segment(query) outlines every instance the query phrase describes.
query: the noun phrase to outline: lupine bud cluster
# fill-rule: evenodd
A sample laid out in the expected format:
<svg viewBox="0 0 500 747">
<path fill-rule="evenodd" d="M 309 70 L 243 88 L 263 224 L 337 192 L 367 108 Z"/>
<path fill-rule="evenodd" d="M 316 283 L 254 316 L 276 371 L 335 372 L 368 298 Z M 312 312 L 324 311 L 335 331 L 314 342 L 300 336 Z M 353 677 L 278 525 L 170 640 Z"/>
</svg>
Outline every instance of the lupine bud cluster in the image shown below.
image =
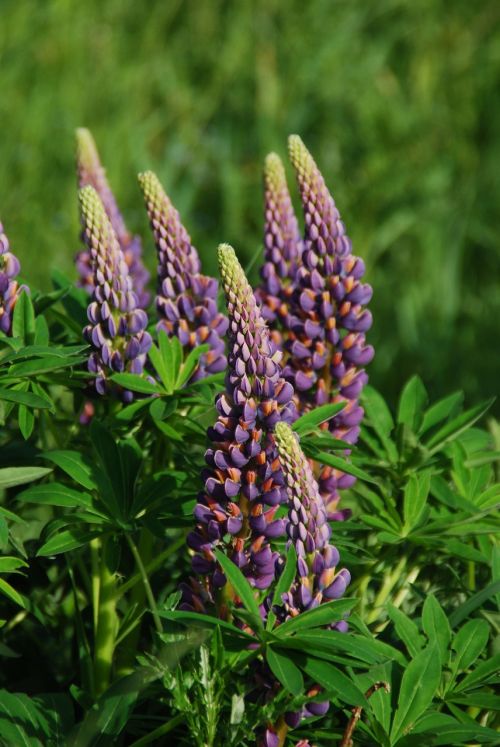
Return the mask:
<svg viewBox="0 0 500 747">
<path fill-rule="evenodd" d="M 147 352 L 151 345 L 151 337 L 145 330 L 147 323 L 147 313 L 139 307 L 137 296 L 133 290 L 132 280 L 121 248 L 100 198 L 93 187 L 87 186 L 79 192 L 84 242 L 88 249 L 91 262 L 93 285 L 92 299 L 87 312 L 90 324 L 84 329 L 84 336 L 93 348 L 88 365 L 89 371 L 96 374 L 95 387 L 99 394 L 104 394 L 113 388 L 108 376 L 120 372 L 142 373 Z M 133 393 L 120 389 L 120 395 L 125 402 L 133 400 Z"/>
<path fill-rule="evenodd" d="M 328 522 L 325 504 L 321 496 L 309 462 L 303 453 L 296 435 L 287 423 L 281 422 L 275 426 L 275 440 L 288 494 L 287 550 L 293 545 L 297 555 L 297 564 L 295 578 L 288 592 L 283 593 L 281 603 L 273 608 L 279 624 L 304 612 L 343 595 L 351 579 L 349 571 L 345 569 L 337 570 L 340 557 L 337 548 L 330 543 L 331 528 Z M 324 715 L 328 710 L 330 702 L 310 700 L 298 711 L 285 713 L 284 722 L 288 728 L 296 728 L 303 718 Z M 277 730 L 271 727 L 266 730 L 262 743 L 263 747 L 280 744 Z M 343 619 L 329 626 L 341 632 L 347 631 L 347 624 Z M 308 693 L 309 698 L 316 697 L 322 691 L 316 684 Z M 269 595 L 263 606 L 267 613 L 273 595 Z"/>
<path fill-rule="evenodd" d="M 122 250 L 132 281 L 134 291 L 137 295 L 139 306 L 145 308 L 149 303 L 149 294 L 146 289 L 149 278 L 149 274 L 142 261 L 142 246 L 140 237 L 131 235 L 127 228 L 112 191 L 110 187 L 93 138 L 89 130 L 80 127 L 77 131 L 77 167 L 78 187 L 92 186 L 97 192 L 101 200 Z M 79 275 L 79 284 L 92 294 L 93 289 L 93 276 L 91 260 L 88 250 L 83 250 L 76 255 L 76 264 Z"/>
<path fill-rule="evenodd" d="M 12 331 L 12 318 L 15 305 L 19 296 L 22 291 L 28 292 L 27 286 L 19 285 L 16 279 L 20 269 L 20 264 L 18 259 L 10 250 L 9 240 L 4 232 L 2 224 L 0 220 L 0 330 L 9 336 Z"/>
<path fill-rule="evenodd" d="M 272 551 L 269 541 L 284 535 L 286 520 L 275 517 L 280 504 L 288 500 L 273 435 L 274 428 L 279 421 L 291 422 L 295 416 L 292 386 L 283 379 L 280 364 L 281 353 L 274 346 L 249 284 L 232 248 L 221 244 L 218 253 L 220 268 L 229 316 L 229 349 L 225 391 L 215 399 L 219 418 L 208 433 L 212 445 L 206 453 L 205 489 L 195 509 L 196 529 L 188 536 L 188 544 L 196 553 L 193 559 L 193 571 L 206 577 L 206 584 L 198 583 L 194 594 L 192 588 L 184 587 L 184 609 L 202 609 L 205 601 L 217 603 L 219 614 L 224 614 L 216 593 L 225 583 L 225 578 L 215 561 L 213 550 L 219 546 L 242 571 L 252 586 L 266 590 L 275 578 L 278 553 Z"/>
<path fill-rule="evenodd" d="M 288 283 L 278 319 L 287 353 L 283 376 L 294 385 L 297 406 L 300 412 L 331 402 L 346 402 L 345 408 L 328 424 L 333 436 L 354 444 L 359 434 L 359 425 L 364 413 L 357 400 L 368 377 L 363 367 L 371 361 L 374 351 L 365 341 L 365 333 L 372 324 L 371 314 L 365 307 L 372 295 L 371 287 L 360 282 L 365 270 L 363 260 L 352 255 L 350 242 L 336 206 L 312 157 L 298 136 L 291 136 L 289 140 L 290 158 L 296 172 L 305 220 L 305 232 L 301 255 L 292 280 L 292 292 Z M 318 476 L 321 494 L 327 505 L 329 518 L 343 518 L 335 510 L 339 498 L 338 489 L 352 486 L 354 478 L 330 467 L 324 467 Z M 288 217 L 282 225 L 283 232 L 289 224 Z"/>
<path fill-rule="evenodd" d="M 288 189 L 284 168 L 278 154 L 271 153 L 266 158 L 264 172 L 264 188 L 265 192 L 264 203 L 265 220 L 264 235 L 264 263 L 260 271 L 262 282 L 256 293 L 256 297 L 261 303 L 263 316 L 270 326 L 276 343 L 282 343 L 282 337 L 280 328 L 287 313 L 287 308 L 294 286 L 294 281 L 302 251 L 302 240 Z"/>
<path fill-rule="evenodd" d="M 200 261 L 189 235 L 181 222 L 179 214 L 170 201 L 154 172 L 146 172 L 139 177 L 158 253 L 158 289 L 156 305 L 160 319 L 158 329 L 163 330 L 170 336 L 177 336 L 187 352 L 203 344 L 208 344 L 211 348 L 200 360 L 192 380 L 223 371 L 226 366 L 223 336 L 227 328 L 227 320 L 217 309 L 218 284 L 216 279 L 200 274 Z"/>
<path fill-rule="evenodd" d="M 297 437 L 287 423 L 279 422 L 275 429 L 275 439 L 288 493 L 288 519 L 287 528 L 288 542 L 287 547 L 294 546 L 297 554 L 297 575 L 290 591 L 283 596 L 283 606 L 279 611 L 282 618 L 294 617 L 303 612 L 316 607 L 323 602 L 341 597 L 350 581 L 350 574 L 347 569 L 337 570 L 339 554 L 335 546 L 330 543 L 332 529 L 328 522 L 325 504 L 320 495 L 317 482 L 314 477 L 310 464 L 301 449 Z M 336 630 L 346 630 L 346 623 L 342 621 L 335 625 Z"/>
</svg>

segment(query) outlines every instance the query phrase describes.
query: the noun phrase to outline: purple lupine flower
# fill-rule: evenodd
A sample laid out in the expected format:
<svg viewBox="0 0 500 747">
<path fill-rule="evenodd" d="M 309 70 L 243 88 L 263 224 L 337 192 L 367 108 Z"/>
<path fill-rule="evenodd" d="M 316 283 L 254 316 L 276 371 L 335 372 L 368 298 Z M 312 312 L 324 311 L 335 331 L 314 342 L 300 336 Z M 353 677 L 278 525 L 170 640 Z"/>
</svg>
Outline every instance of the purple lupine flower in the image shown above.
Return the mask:
<svg viewBox="0 0 500 747">
<path fill-rule="evenodd" d="M 148 319 L 145 311 L 139 307 L 136 293 L 132 290 L 132 280 L 122 251 L 99 195 L 93 187 L 86 186 L 79 193 L 83 231 L 83 238 L 90 254 L 94 289 L 87 313 L 90 324 L 84 330 L 84 336 L 93 348 L 88 364 L 89 371 L 96 374 L 95 389 L 100 395 L 116 389 L 123 400 L 129 403 L 133 398 L 132 392 L 115 388 L 109 380 L 110 374 L 123 372 L 142 373 L 147 352 L 151 345 L 151 338 L 146 329 Z"/>
<path fill-rule="evenodd" d="M 294 386 L 301 411 L 330 402 L 346 402 L 346 407 L 327 424 L 333 435 L 349 443 L 355 443 L 359 434 L 359 425 L 364 413 L 359 404 L 359 395 L 368 378 L 364 368 L 373 358 L 374 352 L 372 346 L 366 344 L 365 333 L 371 326 L 372 316 L 365 307 L 371 298 L 372 290 L 370 286 L 361 282 L 365 269 L 363 261 L 351 253 L 351 244 L 334 201 L 314 160 L 299 137 L 293 134 L 289 139 L 289 150 L 291 161 L 295 169 L 305 217 L 305 233 L 302 260 L 295 277 L 295 287 L 287 320 L 289 335 L 286 343 L 288 354 L 284 375 Z M 324 467 L 319 477 L 320 491 L 327 505 L 329 518 L 343 518 L 335 510 L 339 497 L 338 489 L 353 485 L 354 478 L 330 467 Z"/>
<path fill-rule="evenodd" d="M 138 175 L 158 253 L 158 290 L 156 305 L 160 320 L 157 326 L 158 330 L 163 330 L 170 336 L 177 336 L 187 353 L 202 344 L 209 344 L 210 350 L 200 360 L 192 380 L 223 371 L 226 367 L 223 336 L 227 329 L 227 320 L 217 309 L 218 282 L 214 279 L 201 274 L 199 256 L 176 210 L 165 193 L 156 175 L 151 171 Z"/>
<path fill-rule="evenodd" d="M 256 298 L 261 304 L 263 317 L 268 322 L 277 345 L 282 343 L 281 329 L 288 313 L 288 306 L 294 286 L 294 281 L 303 247 L 298 224 L 288 189 L 284 167 L 278 155 L 272 152 L 266 157 L 264 172 L 264 213 L 265 217 L 264 236 L 264 263 L 260 271 L 262 281 L 256 292 Z"/>
<path fill-rule="evenodd" d="M 188 546 L 196 552 L 192 564 L 194 572 L 205 576 L 206 582 L 195 582 L 196 589 L 184 587 L 184 609 L 203 609 L 206 602 L 215 603 L 221 616 L 225 615 L 223 594 L 217 592 L 225 583 L 225 578 L 215 561 L 213 550 L 218 546 L 232 559 L 255 588 L 267 589 L 274 580 L 279 555 L 270 548 L 270 540 L 282 536 L 285 531 L 285 520 L 275 517 L 280 504 L 288 499 L 274 441 L 273 430 L 280 420 L 291 422 L 295 416 L 292 386 L 283 379 L 280 364 L 281 354 L 273 344 L 251 288 L 232 248 L 222 244 L 217 252 L 229 316 L 229 349 L 225 391 L 217 396 L 216 407 L 219 415 L 214 427 L 209 429 L 208 436 L 212 444 L 205 456 L 208 467 L 204 472 L 205 488 L 195 509 L 196 529 L 188 537 Z"/>
<path fill-rule="evenodd" d="M 80 128 L 76 130 L 77 148 L 77 169 L 78 187 L 92 186 L 99 195 L 124 255 L 124 259 L 128 266 L 133 285 L 133 289 L 137 296 L 140 307 L 145 308 L 149 305 L 150 296 L 146 288 L 150 277 L 142 261 L 142 244 L 139 236 L 131 235 L 127 228 L 107 179 L 105 171 L 101 163 L 95 142 L 89 130 L 84 128 Z M 93 278 L 91 258 L 87 248 L 76 255 L 76 264 L 79 275 L 79 285 L 92 294 L 93 288 Z"/>
<path fill-rule="evenodd" d="M 18 259 L 10 250 L 9 240 L 4 232 L 2 224 L 0 220 L 0 330 L 7 335 L 11 335 L 12 331 L 12 318 L 15 305 L 22 291 L 29 292 L 27 286 L 18 284 L 17 277 L 20 270 L 20 264 Z"/>
<path fill-rule="evenodd" d="M 326 508 L 310 464 L 302 451 L 297 436 L 286 422 L 279 422 L 275 429 L 275 440 L 288 494 L 287 548 L 293 545 L 297 553 L 297 574 L 290 591 L 283 596 L 283 605 L 278 616 L 281 621 L 316 607 L 323 602 L 341 597 L 350 582 L 350 572 L 346 569 L 337 570 L 340 557 L 337 548 L 330 543 L 332 529 L 328 521 Z M 341 630 L 345 627 L 341 622 Z"/>
<path fill-rule="evenodd" d="M 288 494 L 287 549 L 293 546 L 297 554 L 297 564 L 295 577 L 288 592 L 282 594 L 282 604 L 274 607 L 278 625 L 304 612 L 343 595 L 351 579 L 349 571 L 345 569 L 337 570 L 340 558 L 338 550 L 331 542 L 331 528 L 328 522 L 326 507 L 310 464 L 300 447 L 298 437 L 286 422 L 279 422 L 275 428 L 275 440 Z M 285 721 L 288 727 L 295 729 L 303 718 L 325 715 L 329 707 L 329 701 L 310 700 L 298 711 L 285 713 Z M 328 626 L 339 631 L 344 631 L 348 628 L 344 619 Z M 316 698 L 322 689 L 316 685 L 308 693 L 308 697 Z M 272 594 L 262 604 L 266 614 L 270 606 Z"/>
</svg>

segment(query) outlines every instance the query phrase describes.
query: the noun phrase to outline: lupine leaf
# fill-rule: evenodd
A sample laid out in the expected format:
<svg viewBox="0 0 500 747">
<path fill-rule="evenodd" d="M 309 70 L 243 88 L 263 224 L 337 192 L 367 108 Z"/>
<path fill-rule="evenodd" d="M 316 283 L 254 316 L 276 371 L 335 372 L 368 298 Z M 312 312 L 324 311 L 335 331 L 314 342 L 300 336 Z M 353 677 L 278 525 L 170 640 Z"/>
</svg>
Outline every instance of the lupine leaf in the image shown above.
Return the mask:
<svg viewBox="0 0 500 747">
<path fill-rule="evenodd" d="M 441 677 L 441 664 L 436 644 L 432 644 L 423 650 L 410 662 L 403 675 L 399 693 L 397 709 L 395 713 L 391 730 L 391 741 L 395 744 L 398 740 L 425 711 L 431 702 L 439 685 Z"/>
<path fill-rule="evenodd" d="M 25 345 L 30 345 L 34 343 L 35 337 L 35 318 L 33 305 L 30 297 L 26 291 L 22 291 L 15 305 L 12 324 L 12 332 L 13 336 L 18 337 L 23 340 Z"/>
<path fill-rule="evenodd" d="M 459 624 L 474 611 L 478 608 L 488 599 L 500 591 L 500 580 L 490 584 L 471 597 L 453 612 L 450 616 L 450 623 L 452 627 L 454 627 Z"/>
<path fill-rule="evenodd" d="M 328 421 L 344 408 L 346 404 L 345 402 L 341 402 L 322 405 L 303 415 L 295 421 L 292 427 L 295 432 L 301 436 L 315 430 L 321 424 Z"/>
<path fill-rule="evenodd" d="M 439 451 L 450 441 L 456 438 L 484 415 L 494 402 L 494 398 L 490 398 L 484 402 L 477 405 L 464 412 L 443 426 L 425 442 L 426 449 L 429 449 L 431 455 Z"/>
<path fill-rule="evenodd" d="M 423 408 L 427 401 L 428 396 L 424 385 L 419 377 L 415 375 L 407 382 L 402 391 L 399 403 L 397 421 L 410 427 L 416 433 L 423 419 Z"/>
<path fill-rule="evenodd" d="M 498 675 L 500 668 L 500 653 L 499 653 L 486 660 L 479 663 L 472 672 L 471 672 L 454 688 L 456 693 L 457 692 L 479 687 L 486 683 L 494 675 Z"/>
<path fill-rule="evenodd" d="M 344 598 L 322 604 L 315 608 L 302 613 L 296 617 L 288 620 L 278 627 L 274 632 L 279 638 L 283 638 L 288 634 L 298 631 L 325 625 L 342 620 L 344 614 L 349 611 L 357 604 L 357 600 L 352 598 Z"/>
<path fill-rule="evenodd" d="M 40 467 L 9 467 L 0 469 L 0 489 L 3 489 L 32 482 L 41 478 L 52 472 L 52 468 Z"/>
<path fill-rule="evenodd" d="M 275 676 L 283 686 L 287 690 L 294 695 L 299 695 L 304 689 L 304 683 L 302 674 L 300 670 L 293 661 L 289 657 L 282 653 L 277 651 L 269 646 L 266 651 L 266 660 L 271 670 Z"/>
<path fill-rule="evenodd" d="M 368 703 L 364 695 L 354 682 L 342 672 L 330 663 L 325 661 L 307 657 L 305 663 L 301 665 L 304 671 L 316 682 L 328 691 L 337 693 L 341 700 L 352 705 L 356 705 L 366 707 Z"/>
<path fill-rule="evenodd" d="M 443 420 L 447 418 L 463 401 L 463 392 L 456 392 L 440 400 L 428 408 L 424 415 L 421 427 L 418 433 L 423 434 Z"/>
<path fill-rule="evenodd" d="M 64 552 L 68 552 L 89 543 L 91 540 L 101 536 L 105 533 L 103 530 L 91 530 L 77 526 L 59 532 L 53 536 L 38 549 L 37 556 L 49 556 L 59 554 Z"/>
<path fill-rule="evenodd" d="M 272 606 L 281 604 L 283 594 L 289 591 L 291 585 L 294 579 L 297 568 L 297 554 L 294 546 L 291 545 L 287 552 L 287 556 L 285 566 L 277 582 L 273 597 Z M 271 610 L 268 615 L 266 626 L 268 630 L 272 628 L 276 620 L 276 615 Z"/>
<path fill-rule="evenodd" d="M 131 391 L 147 394 L 156 394 L 161 393 L 161 389 L 157 384 L 152 382 L 140 375 L 131 373 L 119 373 L 114 375 L 110 378 L 120 386 Z"/>
<path fill-rule="evenodd" d="M 431 644 L 434 640 L 437 644 L 443 666 L 446 662 L 448 657 L 448 649 L 451 639 L 451 629 L 445 613 L 434 595 L 430 594 L 426 599 L 423 607 L 422 616 L 422 627 Z"/>
<path fill-rule="evenodd" d="M 55 464 L 78 483 L 84 487 L 91 490 L 98 488 L 93 476 L 93 467 L 89 460 L 77 451 L 57 451 L 44 452 L 41 456 Z"/>
<path fill-rule="evenodd" d="M 203 344 L 191 350 L 185 360 L 180 369 L 175 385 L 175 389 L 181 389 L 188 381 L 195 370 L 201 356 L 210 350 L 210 345 L 206 344 Z"/>
<path fill-rule="evenodd" d="M 48 505 L 66 507 L 73 507 L 80 506 L 88 509 L 92 503 L 92 499 L 89 493 L 75 490 L 63 484 L 51 482 L 29 488 L 16 496 L 16 500 Z"/>
<path fill-rule="evenodd" d="M 389 617 L 395 625 L 395 629 L 398 636 L 405 645 L 411 656 L 415 657 L 420 651 L 423 645 L 423 640 L 419 633 L 418 628 L 415 623 L 400 610 L 389 603 L 387 609 Z"/>
<path fill-rule="evenodd" d="M 43 409 L 49 409 L 53 408 L 53 403 L 48 398 L 44 398 L 30 392 L 19 391 L 19 390 L 0 387 L 0 400 L 21 404 L 32 408 Z"/>
<path fill-rule="evenodd" d="M 250 635 L 244 631 L 228 622 L 212 616 L 201 613 L 178 610 L 163 610 L 159 609 L 158 613 L 160 617 L 174 621 L 203 625 L 209 625 L 213 627 L 219 627 L 232 633 L 233 635 L 255 642 L 255 637 Z"/>
<path fill-rule="evenodd" d="M 215 551 L 217 559 L 221 566 L 223 571 L 238 597 L 240 598 L 246 610 L 255 618 L 254 622 L 260 627 L 263 626 L 259 611 L 259 607 L 254 595 L 252 588 L 238 567 L 225 555 L 219 550 Z"/>
</svg>

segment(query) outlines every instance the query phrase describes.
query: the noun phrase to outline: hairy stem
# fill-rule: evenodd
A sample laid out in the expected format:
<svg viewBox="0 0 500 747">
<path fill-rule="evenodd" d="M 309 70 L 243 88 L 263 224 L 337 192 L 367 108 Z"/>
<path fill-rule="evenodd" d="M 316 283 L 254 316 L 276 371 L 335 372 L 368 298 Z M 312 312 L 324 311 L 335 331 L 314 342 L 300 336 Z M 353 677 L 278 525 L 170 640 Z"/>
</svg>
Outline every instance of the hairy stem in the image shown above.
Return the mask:
<svg viewBox="0 0 500 747">
<path fill-rule="evenodd" d="M 109 569 L 106 556 L 106 541 L 103 541 L 101 549 L 100 566 L 98 612 L 94 649 L 94 676 L 95 694 L 100 695 L 108 686 L 110 682 L 117 626 L 115 594 L 115 575 Z"/>
</svg>

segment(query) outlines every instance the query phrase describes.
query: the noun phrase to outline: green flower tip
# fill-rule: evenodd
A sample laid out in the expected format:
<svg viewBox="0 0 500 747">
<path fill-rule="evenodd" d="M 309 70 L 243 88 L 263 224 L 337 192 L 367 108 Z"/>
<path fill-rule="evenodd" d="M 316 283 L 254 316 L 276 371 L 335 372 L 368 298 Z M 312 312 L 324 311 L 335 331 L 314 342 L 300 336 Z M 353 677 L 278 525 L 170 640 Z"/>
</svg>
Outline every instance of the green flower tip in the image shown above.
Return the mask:
<svg viewBox="0 0 500 747">
<path fill-rule="evenodd" d="M 86 225 L 90 228 L 94 226 L 101 229 L 105 227 L 109 222 L 104 207 L 97 191 L 92 186 L 88 185 L 79 190 L 79 198 L 81 213 Z"/>
<path fill-rule="evenodd" d="M 166 194 L 160 181 L 156 174 L 153 171 L 149 170 L 138 174 L 138 181 L 146 203 L 151 203 L 154 208 L 159 210 L 160 208 L 163 214 L 168 215 L 168 214 L 172 208 L 171 202 Z"/>
<path fill-rule="evenodd" d="M 264 174 L 265 181 L 267 186 L 274 191 L 277 191 L 286 185 L 286 177 L 283 164 L 280 158 L 276 153 L 272 152 L 267 155 L 265 159 Z"/>
<path fill-rule="evenodd" d="M 275 439 L 279 454 L 281 457 L 291 454 L 298 449 L 298 440 L 293 430 L 286 422 L 280 421 L 275 425 Z"/>
<path fill-rule="evenodd" d="M 313 169 L 315 165 L 315 163 L 311 155 L 300 137 L 300 136 L 293 134 L 288 137 L 288 149 L 290 161 L 296 170 L 305 169 L 309 171 Z"/>
<path fill-rule="evenodd" d="M 85 167 L 90 167 L 99 161 L 96 145 L 93 137 L 90 131 L 86 128 L 77 128 L 76 131 L 77 157 L 79 163 Z"/>
</svg>

